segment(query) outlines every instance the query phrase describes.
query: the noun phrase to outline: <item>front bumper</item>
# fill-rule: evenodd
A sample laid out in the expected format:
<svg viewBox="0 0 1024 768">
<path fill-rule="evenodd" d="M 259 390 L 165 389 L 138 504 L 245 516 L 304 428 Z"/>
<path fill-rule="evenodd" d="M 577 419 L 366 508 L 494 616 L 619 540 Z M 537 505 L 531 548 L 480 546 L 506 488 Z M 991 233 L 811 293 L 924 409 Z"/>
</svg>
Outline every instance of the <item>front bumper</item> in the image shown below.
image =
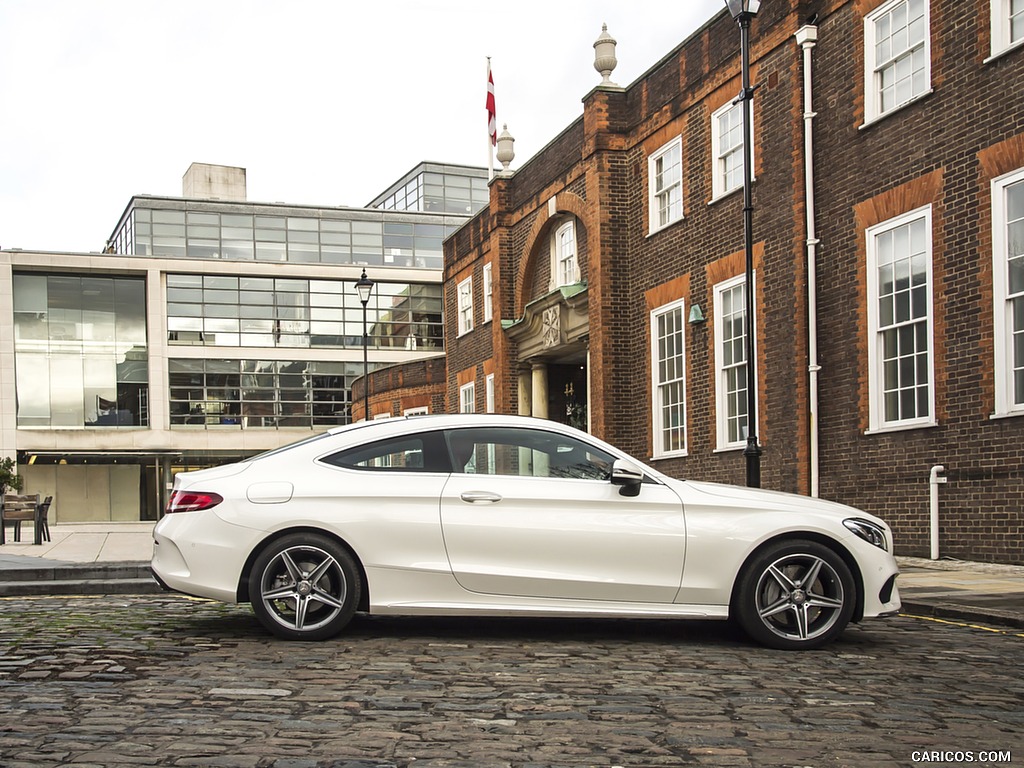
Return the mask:
<svg viewBox="0 0 1024 768">
<path fill-rule="evenodd" d="M 899 613 L 901 606 L 901 600 L 897 584 L 899 569 L 895 560 L 891 554 L 872 547 L 872 551 L 862 552 L 861 566 L 864 585 L 864 595 L 863 618 L 875 618 L 895 615 Z"/>
</svg>

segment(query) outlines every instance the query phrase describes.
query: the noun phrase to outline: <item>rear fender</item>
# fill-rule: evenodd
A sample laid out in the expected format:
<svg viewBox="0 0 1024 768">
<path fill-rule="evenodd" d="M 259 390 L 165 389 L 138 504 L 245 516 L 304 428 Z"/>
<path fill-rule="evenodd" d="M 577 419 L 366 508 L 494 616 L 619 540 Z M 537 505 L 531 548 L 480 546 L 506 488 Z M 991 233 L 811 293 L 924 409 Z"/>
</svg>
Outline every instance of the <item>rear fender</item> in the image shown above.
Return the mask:
<svg viewBox="0 0 1024 768">
<path fill-rule="evenodd" d="M 359 569 L 362 582 L 364 587 L 356 610 L 364 612 L 369 612 L 369 586 L 365 569 L 359 556 L 347 542 L 331 532 L 313 527 L 306 526 L 286 529 L 274 532 L 258 543 L 249 554 L 241 571 L 236 591 L 238 603 L 250 603 L 249 582 L 253 564 L 258 556 L 266 547 L 284 536 L 296 533 L 309 533 L 327 537 L 333 540 L 348 551 Z"/>
</svg>

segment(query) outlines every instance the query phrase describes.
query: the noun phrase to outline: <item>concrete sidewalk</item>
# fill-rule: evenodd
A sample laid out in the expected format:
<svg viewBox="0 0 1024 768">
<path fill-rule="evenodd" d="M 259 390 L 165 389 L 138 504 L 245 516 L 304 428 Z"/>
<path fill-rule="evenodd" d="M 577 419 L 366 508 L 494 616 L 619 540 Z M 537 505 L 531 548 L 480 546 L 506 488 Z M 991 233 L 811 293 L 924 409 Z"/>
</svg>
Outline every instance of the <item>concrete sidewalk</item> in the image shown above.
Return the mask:
<svg viewBox="0 0 1024 768">
<path fill-rule="evenodd" d="M 31 525 L 23 525 L 22 542 L 14 543 L 8 536 L 8 543 L 0 547 L 0 594 L 29 594 L 2 588 L 12 582 L 39 582 L 31 593 L 44 593 L 47 586 L 73 586 L 76 576 L 90 583 L 94 591 L 103 589 L 102 584 L 127 579 L 133 582 L 110 587 L 112 591 L 123 592 L 155 586 L 146 568 L 152 555 L 152 530 L 154 523 L 144 523 L 88 523 L 51 525 L 51 541 L 34 546 Z M 1024 628 L 1024 566 L 898 557 L 901 573 L 898 581 L 904 613 Z"/>
<path fill-rule="evenodd" d="M 22 523 L 21 542 L 13 542 L 13 530 L 8 527 L 6 543 L 0 547 L 0 572 L 25 566 L 38 567 L 39 563 L 28 558 L 34 558 L 38 561 L 50 561 L 64 565 L 84 563 L 115 563 L 148 561 L 152 558 L 153 542 L 152 533 L 154 522 L 138 523 L 83 523 L 50 525 L 51 541 L 37 545 L 33 544 L 33 532 L 31 523 Z"/>
</svg>

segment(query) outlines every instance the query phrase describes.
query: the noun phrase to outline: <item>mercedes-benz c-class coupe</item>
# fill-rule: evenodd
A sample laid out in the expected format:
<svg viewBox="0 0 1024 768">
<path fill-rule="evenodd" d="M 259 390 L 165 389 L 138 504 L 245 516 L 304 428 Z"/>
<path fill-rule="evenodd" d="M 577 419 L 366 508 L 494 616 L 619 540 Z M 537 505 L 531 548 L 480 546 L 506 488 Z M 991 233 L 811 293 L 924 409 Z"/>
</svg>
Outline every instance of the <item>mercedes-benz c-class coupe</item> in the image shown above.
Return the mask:
<svg viewBox="0 0 1024 768">
<path fill-rule="evenodd" d="M 341 632 L 357 611 L 385 615 L 617 617 L 734 620 L 756 642 L 779 649 L 812 649 L 835 639 L 853 621 L 896 614 L 900 605 L 891 531 L 881 519 L 852 508 L 814 498 L 668 477 L 589 434 L 548 420 L 511 416 L 462 414 L 395 418 L 343 426 L 235 464 L 177 475 L 165 514 L 154 528 L 153 572 L 164 588 L 227 602 L 249 602 L 261 623 L 277 637 L 298 640 L 323 640 Z"/>
</svg>

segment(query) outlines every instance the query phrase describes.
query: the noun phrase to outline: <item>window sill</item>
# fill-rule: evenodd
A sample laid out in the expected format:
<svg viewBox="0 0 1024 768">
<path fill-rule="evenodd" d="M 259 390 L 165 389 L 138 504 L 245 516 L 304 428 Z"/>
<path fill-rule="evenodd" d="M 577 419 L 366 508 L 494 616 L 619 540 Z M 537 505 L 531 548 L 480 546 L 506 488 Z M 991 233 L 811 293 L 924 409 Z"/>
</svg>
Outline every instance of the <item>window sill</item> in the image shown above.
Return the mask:
<svg viewBox="0 0 1024 768">
<path fill-rule="evenodd" d="M 1006 55 L 1011 53 L 1024 47 L 1024 39 L 1021 39 L 996 52 L 993 52 L 991 56 L 983 60 L 983 64 L 989 64 L 1001 58 Z"/>
<path fill-rule="evenodd" d="M 687 449 L 679 451 L 667 452 L 651 456 L 649 461 L 654 462 L 664 460 L 674 459 L 688 456 L 689 454 Z"/>
<path fill-rule="evenodd" d="M 914 104 L 926 99 L 935 92 L 930 88 L 925 91 L 900 105 L 884 113 L 873 116 L 858 127 L 858 130 L 865 130 Z"/>
<path fill-rule="evenodd" d="M 656 229 L 650 228 L 645 237 L 650 238 L 660 233 L 685 220 L 685 216 L 681 216 L 681 217 L 668 223 L 663 226 Z"/>
<path fill-rule="evenodd" d="M 893 425 L 868 429 L 862 434 L 869 435 L 875 435 L 901 432 L 938 427 L 938 423 L 933 420 L 928 422 L 918 422 L 905 424 Z"/>
<path fill-rule="evenodd" d="M 1024 417 L 1024 410 L 1016 410 L 1014 411 L 1000 412 L 994 413 L 989 416 L 990 420 L 997 420 L 1018 417 Z"/>
<path fill-rule="evenodd" d="M 708 201 L 707 205 L 712 206 L 723 200 L 743 191 L 744 187 L 742 185 L 718 194 Z"/>
<path fill-rule="evenodd" d="M 734 445 L 726 445 L 728 446 L 713 449 L 712 453 L 717 454 L 723 453 L 738 452 L 744 451 L 746 447 L 746 443 Z"/>
</svg>

